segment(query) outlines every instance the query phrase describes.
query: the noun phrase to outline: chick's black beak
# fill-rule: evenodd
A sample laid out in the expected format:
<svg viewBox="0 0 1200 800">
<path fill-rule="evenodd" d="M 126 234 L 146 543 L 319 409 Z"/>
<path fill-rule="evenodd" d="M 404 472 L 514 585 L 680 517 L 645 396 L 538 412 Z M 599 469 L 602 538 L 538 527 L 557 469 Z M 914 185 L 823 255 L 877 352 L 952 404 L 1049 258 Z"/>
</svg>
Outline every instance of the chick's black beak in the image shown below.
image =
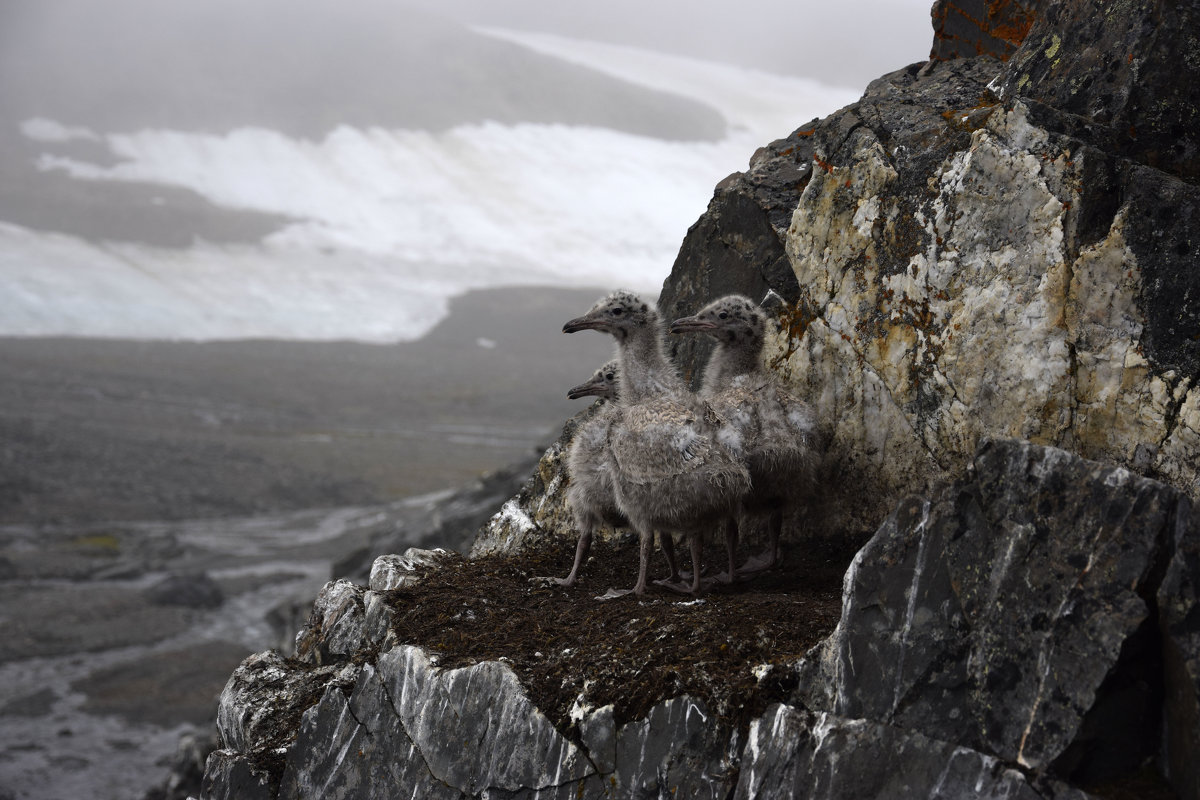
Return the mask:
<svg viewBox="0 0 1200 800">
<path fill-rule="evenodd" d="M 593 384 L 589 382 L 572 388 L 568 391 L 567 395 L 568 399 L 574 400 L 589 396 L 594 396 L 597 387 Z"/>
<path fill-rule="evenodd" d="M 586 315 L 571 320 L 564 324 L 562 329 L 564 333 L 572 333 L 584 330 L 601 328 L 599 320 L 594 319 Z"/>
<path fill-rule="evenodd" d="M 675 334 L 689 332 L 700 332 L 714 330 L 717 326 L 712 323 L 693 316 L 694 317 L 686 317 L 675 320 L 670 327 L 670 333 Z"/>
</svg>

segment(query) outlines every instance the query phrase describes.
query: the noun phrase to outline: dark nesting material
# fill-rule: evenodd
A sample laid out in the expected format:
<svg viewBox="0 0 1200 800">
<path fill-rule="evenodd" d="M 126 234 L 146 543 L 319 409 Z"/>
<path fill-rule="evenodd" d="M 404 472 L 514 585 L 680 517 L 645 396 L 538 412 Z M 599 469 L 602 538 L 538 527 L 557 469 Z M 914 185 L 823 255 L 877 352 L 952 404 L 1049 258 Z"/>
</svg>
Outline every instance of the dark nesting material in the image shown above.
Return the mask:
<svg viewBox="0 0 1200 800">
<path fill-rule="evenodd" d="M 678 319 L 671 325 L 671 333 L 702 332 L 714 337 L 718 343 L 707 365 L 700 394 L 726 421 L 718 439 L 742 459 L 750 473 L 753 489 L 743 499 L 742 512 L 753 515 L 769 514 L 769 548 L 764 554 L 748 561 L 737 573 L 750 574 L 772 567 L 779 561 L 779 541 L 785 507 L 804 492 L 813 480 L 817 462 L 817 431 L 815 415 L 808 405 L 788 394 L 761 361 L 768 317 L 752 300 L 740 295 L 728 295 L 709 304 L 694 316 Z M 736 541 L 736 531 L 729 537 Z"/>
<path fill-rule="evenodd" d="M 593 417 L 579 427 L 571 444 L 567 464 L 570 481 L 567 491 L 567 500 L 580 536 L 571 572 L 564 578 L 549 578 L 552 582 L 569 587 L 575 585 L 582 565 L 588 556 L 594 530 L 599 524 L 625 528 L 629 523 L 616 504 L 613 479 L 615 467 L 608 444 L 610 427 L 618 422 L 621 414 L 616 404 L 618 364 L 614 359 L 603 366 L 586 382 L 569 390 L 567 398 L 599 397 L 603 404 Z"/>
<path fill-rule="evenodd" d="M 639 595 L 645 592 L 648 560 L 654 530 L 687 536 L 693 559 L 692 593 L 700 591 L 700 533 L 714 522 L 732 514 L 751 485 L 747 471 L 716 438 L 718 417 L 688 392 L 666 357 L 658 312 L 634 294 L 617 291 L 597 303 L 588 313 L 563 325 L 566 332 L 591 329 L 609 333 L 617 340 L 620 423 L 609 427 L 609 444 L 614 466 L 614 489 L 618 506 L 640 537 L 639 577 L 631 591 Z M 664 550 L 670 547 L 664 534 Z M 610 591 L 609 597 L 625 593 Z"/>
</svg>

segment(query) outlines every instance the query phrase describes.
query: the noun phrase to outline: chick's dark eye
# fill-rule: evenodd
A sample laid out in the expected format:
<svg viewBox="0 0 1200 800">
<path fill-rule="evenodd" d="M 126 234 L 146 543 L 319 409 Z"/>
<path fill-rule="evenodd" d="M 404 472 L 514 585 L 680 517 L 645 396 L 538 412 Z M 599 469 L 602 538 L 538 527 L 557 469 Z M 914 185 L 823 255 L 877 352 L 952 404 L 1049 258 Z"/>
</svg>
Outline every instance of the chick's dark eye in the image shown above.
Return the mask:
<svg viewBox="0 0 1200 800">
<path fill-rule="evenodd" d="M 718 314 L 719 318 L 723 320 L 728 318 L 728 312 L 722 311 Z"/>
<path fill-rule="evenodd" d="M 611 372 L 605 374 L 605 380 L 610 381 L 616 380 L 615 379 L 615 374 Z"/>
<path fill-rule="evenodd" d="M 619 316 L 624 313 L 624 309 L 620 307 L 616 307 L 611 310 L 611 314 L 615 316 Z"/>
</svg>

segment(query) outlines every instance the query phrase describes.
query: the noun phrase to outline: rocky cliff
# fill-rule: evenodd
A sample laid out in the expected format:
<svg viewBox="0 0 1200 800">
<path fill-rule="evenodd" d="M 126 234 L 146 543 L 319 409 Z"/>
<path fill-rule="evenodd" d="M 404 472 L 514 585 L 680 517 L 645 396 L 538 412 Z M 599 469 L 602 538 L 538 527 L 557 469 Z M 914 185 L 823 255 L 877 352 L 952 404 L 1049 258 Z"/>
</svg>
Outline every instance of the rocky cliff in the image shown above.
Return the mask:
<svg viewBox="0 0 1200 800">
<path fill-rule="evenodd" d="M 789 569 L 769 582 L 693 601 L 592 602 L 630 547 L 619 534 L 602 542 L 582 589 L 547 591 L 526 579 L 563 568 L 574 542 L 564 503 L 563 453 L 576 421 L 480 533 L 469 560 L 421 553 L 377 559 L 368 587 L 336 581 L 325 588 L 290 660 L 268 652 L 248 659 L 228 682 L 218 716 L 223 748 L 208 759 L 205 797 L 1041 797 L 1200 797 L 1200 511 L 1200 326 L 1198 97 L 1200 73 L 1200 4 L 1165 0 L 1005 2 L 938 0 L 932 59 L 875 80 L 859 102 L 766 146 L 717 188 L 708 210 L 687 234 L 658 304 L 669 320 L 731 290 L 769 299 L 780 323 L 767 360 L 818 411 L 828 443 L 821 484 L 791 527 Z M 692 380 L 708 354 L 702 341 L 677 341 L 674 357 Z"/>
</svg>

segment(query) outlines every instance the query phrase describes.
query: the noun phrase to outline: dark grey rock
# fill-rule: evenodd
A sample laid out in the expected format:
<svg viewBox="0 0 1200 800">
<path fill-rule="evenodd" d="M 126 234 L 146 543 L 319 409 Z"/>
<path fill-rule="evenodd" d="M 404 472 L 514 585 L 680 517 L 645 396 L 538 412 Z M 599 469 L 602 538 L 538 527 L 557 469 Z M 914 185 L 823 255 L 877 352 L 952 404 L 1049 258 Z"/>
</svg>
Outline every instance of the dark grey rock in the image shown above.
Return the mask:
<svg viewBox="0 0 1200 800">
<path fill-rule="evenodd" d="M 364 633 L 366 640 L 381 651 L 386 651 L 395 645 L 396 641 L 391 629 L 394 612 L 388 602 L 377 592 L 368 590 L 363 596 L 363 601 L 365 610 Z"/>
<path fill-rule="evenodd" d="M 327 688 L 319 703 L 305 713 L 295 745 L 291 748 L 281 783 L 280 797 L 319 800 L 389 798 L 401 796 L 456 800 L 464 795 L 434 778 L 418 748 L 408 736 L 375 669 L 368 665 L 361 673 L 350 697 L 336 687 Z"/>
<path fill-rule="evenodd" d="M 212 752 L 207 759 L 200 798 L 204 800 L 272 800 L 276 797 L 269 771 L 253 763 L 252 759 L 233 750 L 224 749 Z"/>
<path fill-rule="evenodd" d="M 594 711 L 579 722 L 580 737 L 592 762 L 600 773 L 613 773 L 616 768 L 616 730 L 613 707 L 608 705 Z"/>
<path fill-rule="evenodd" d="M 1119 468 L 1098 465 L 1057 450 L 1015 441 L 992 441 L 982 445 L 974 462 L 975 478 L 932 499 L 914 498 L 903 502 L 855 559 L 846 576 L 843 616 L 836 631 L 804 668 L 799 696 L 809 707 L 852 718 L 866 718 L 917 730 L 940 740 L 958 742 L 1029 769 L 1044 770 L 1072 744 L 1105 679 L 1117 665 L 1124 644 L 1148 619 L 1159 555 L 1174 531 L 1177 491 Z"/>
<path fill-rule="evenodd" d="M 1061 121 L 1051 129 L 1082 125 L 1089 127 L 1096 141 L 1134 161 L 1159 169 L 1194 183 L 1200 178 L 1200 11 L 1194 3 L 1163 0 L 1136 0 L 1100 7 L 1087 0 L 1058 0 L 1046 3 L 1019 50 L 1010 58 L 1001 83 L 1004 95 L 1024 97 L 1052 111 L 1050 116 Z"/>
<path fill-rule="evenodd" d="M 1134 166 L 1124 171 L 1119 191 L 1130 204 L 1127 242 L 1143 273 L 1143 304 L 1146 316 L 1144 345 L 1147 357 L 1162 368 L 1175 370 L 1182 376 L 1200 377 L 1200 277 L 1197 261 L 1200 255 L 1200 169 L 1191 183 L 1145 166 Z"/>
<path fill-rule="evenodd" d="M 217 714 L 217 729 L 224 748 L 244 753 L 285 746 L 293 740 L 300 715 L 315 703 L 328 685 L 351 686 L 357 677 L 358 668 L 350 664 L 313 667 L 295 660 L 285 659 L 273 650 L 247 657 L 233 673 L 221 693 Z"/>
<path fill-rule="evenodd" d="M 421 752 L 430 772 L 440 781 L 471 794 L 487 789 L 514 791 L 546 789 L 585 778 L 596 772 L 583 751 L 556 731 L 548 719 L 532 705 L 514 672 L 500 662 L 485 662 L 471 667 L 444 671 L 436 669 L 426 654 L 417 647 L 400 646 L 380 656 L 377 663 L 382 686 L 394 704 L 394 711 L 417 749 Z M 463 743 L 449 748 L 447 742 Z"/>
<path fill-rule="evenodd" d="M 207 573 L 201 572 L 173 573 L 145 590 L 144 595 L 150 602 L 161 605 L 171 605 L 195 608 L 217 608 L 224 603 L 224 595 L 220 588 Z"/>
<path fill-rule="evenodd" d="M 983 798 L 1018 800 L 1084 800 L 1089 795 L 1049 781 L 1042 787 L 1034 788 L 1024 773 L 993 757 L 958 745 L 934 739 L 915 731 L 861 719 L 851 720 L 823 713 L 814 714 L 791 706 L 776 705 L 752 723 L 734 798 L 738 799 L 794 797 L 822 800 L 926 798 L 948 800 Z"/>
<path fill-rule="evenodd" d="M 734 784 L 739 747 L 735 732 L 706 708 L 704 704 L 690 697 L 682 696 L 661 703 L 653 707 L 645 719 L 623 725 L 617 733 L 615 785 L 619 797 L 656 797 L 725 798 Z"/>
<path fill-rule="evenodd" d="M 1186 513 L 1178 514 L 1174 543 L 1174 554 L 1158 592 L 1159 621 L 1162 629 L 1166 682 L 1165 693 L 1166 735 L 1164 745 L 1168 777 L 1181 798 L 1193 800 L 1200 797 L 1200 709 L 1200 505 L 1191 509 L 1190 524 Z"/>
<path fill-rule="evenodd" d="M 186 734 L 181 738 L 175 754 L 170 758 L 168 775 L 163 782 L 146 793 L 142 800 L 186 800 L 190 797 L 199 796 L 203 791 L 203 779 L 208 758 L 217 748 L 216 732 L 202 735 Z"/>
<path fill-rule="evenodd" d="M 1047 4 L 1042 0 L 1007 0 L 1003 3 L 992 0 L 935 0 L 931 14 L 934 30 L 934 39 L 930 57 L 934 59 L 950 59 L 987 55 L 1002 59 L 1008 59 L 1021 44 L 1038 13 L 1040 7 Z"/>
<path fill-rule="evenodd" d="M 325 584 L 319 592 L 306 625 L 296 636 L 296 658 L 311 664 L 325 664 L 340 661 L 357 651 L 366 641 L 366 620 L 363 602 L 364 589 L 345 579 L 339 579 Z"/>
</svg>

